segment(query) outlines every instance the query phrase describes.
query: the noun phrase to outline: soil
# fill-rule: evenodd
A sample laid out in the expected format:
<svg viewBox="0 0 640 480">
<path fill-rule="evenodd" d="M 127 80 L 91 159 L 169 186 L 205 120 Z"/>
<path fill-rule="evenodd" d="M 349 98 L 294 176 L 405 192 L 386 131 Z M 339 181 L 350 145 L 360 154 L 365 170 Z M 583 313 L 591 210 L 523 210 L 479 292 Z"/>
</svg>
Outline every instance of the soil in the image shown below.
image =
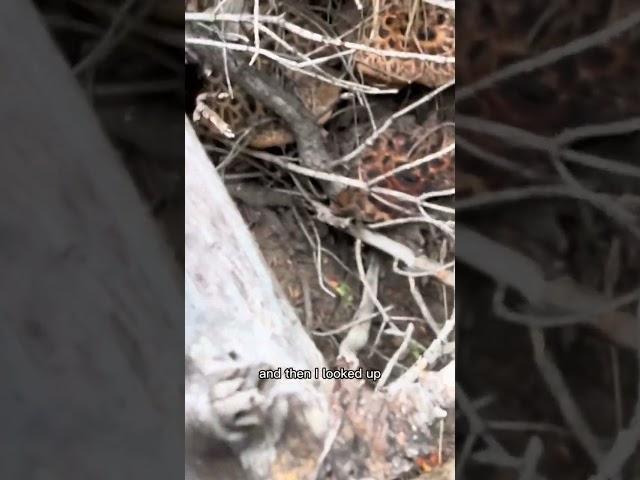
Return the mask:
<svg viewBox="0 0 640 480">
<path fill-rule="evenodd" d="M 326 335 L 350 322 L 359 304 L 362 292 L 353 253 L 353 239 L 317 223 L 322 246 L 336 256 L 322 254 L 322 277 L 324 281 L 324 289 L 320 284 L 314 250 L 305 236 L 291 208 L 254 207 L 239 202 L 238 206 L 253 234 L 267 262 L 279 283 L 329 365 L 335 364 L 339 343 L 349 330 L 343 329 L 333 335 Z M 433 333 L 421 318 L 421 314 L 410 292 L 406 278 L 393 272 L 391 259 L 383 259 L 379 298 L 383 306 L 392 306 L 392 315 L 415 320 L 414 338 L 418 345 L 428 346 L 434 337 Z M 453 300 L 436 282 L 418 282 L 424 297 L 436 321 L 442 323 L 452 307 Z M 402 342 L 400 337 L 383 336 L 381 344 L 373 356 L 366 350 L 359 356 L 364 368 L 383 369 L 388 359 Z M 381 322 L 374 321 L 370 339 L 376 335 Z M 410 351 L 409 364 L 420 352 L 420 347 Z M 306 218 L 305 227 L 308 232 L 312 231 L 310 218 Z M 406 367 L 400 366 L 394 374 L 399 374 Z M 305 306 L 305 296 L 309 298 L 310 308 Z M 446 313 L 442 304 L 448 304 Z M 406 321 L 398 323 L 403 328 Z M 334 296 L 324 290 L 329 290 Z"/>
</svg>

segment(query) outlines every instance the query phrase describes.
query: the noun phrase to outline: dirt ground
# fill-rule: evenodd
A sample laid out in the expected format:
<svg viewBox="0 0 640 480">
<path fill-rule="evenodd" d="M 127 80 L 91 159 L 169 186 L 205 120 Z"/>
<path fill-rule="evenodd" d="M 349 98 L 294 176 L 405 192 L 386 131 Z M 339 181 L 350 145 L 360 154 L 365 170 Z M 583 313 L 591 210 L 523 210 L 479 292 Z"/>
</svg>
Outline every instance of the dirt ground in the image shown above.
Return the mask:
<svg viewBox="0 0 640 480">
<path fill-rule="evenodd" d="M 353 240 L 347 236 L 320 226 L 318 233 L 324 248 L 331 253 L 322 255 L 322 276 L 324 287 L 320 285 L 315 249 L 311 246 L 291 209 L 247 206 L 240 201 L 239 206 L 268 264 L 317 345 L 325 355 L 328 364 L 334 364 L 337 354 L 338 342 L 347 332 L 343 327 L 351 321 L 361 299 L 362 291 L 353 255 Z M 407 286 L 407 280 L 393 272 L 390 259 L 384 259 L 380 289 L 380 302 L 386 306 L 393 306 L 392 315 L 402 317 L 406 321 L 419 319 L 421 314 Z M 425 300 L 430 307 L 432 315 L 441 322 L 447 317 L 443 305 L 452 308 L 453 300 L 442 287 L 434 282 L 424 281 L 421 286 Z M 383 337 L 383 342 L 371 357 L 363 354 L 362 359 L 366 368 L 383 369 L 390 356 L 399 346 L 402 339 L 398 337 Z M 415 347 L 409 354 L 408 362 L 420 355 L 423 345 L 429 345 L 435 336 L 424 322 L 416 322 Z M 305 228 L 310 231 L 310 219 L 306 219 Z M 327 332 L 337 332 L 331 336 Z M 406 367 L 398 366 L 399 371 Z"/>
</svg>

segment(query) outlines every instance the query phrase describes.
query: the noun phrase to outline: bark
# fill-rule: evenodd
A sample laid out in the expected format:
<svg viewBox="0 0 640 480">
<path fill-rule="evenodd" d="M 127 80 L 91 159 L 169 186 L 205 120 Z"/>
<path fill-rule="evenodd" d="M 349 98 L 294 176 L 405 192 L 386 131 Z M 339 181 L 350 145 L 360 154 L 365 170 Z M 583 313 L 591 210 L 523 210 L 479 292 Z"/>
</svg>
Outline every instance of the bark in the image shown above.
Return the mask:
<svg viewBox="0 0 640 480">
<path fill-rule="evenodd" d="M 186 254 L 185 258 L 187 302 L 198 312 L 205 311 L 212 324 L 206 328 L 217 334 L 217 348 L 223 355 L 236 348 L 249 360 L 260 362 L 265 360 L 309 368 L 323 365 L 322 357 L 307 335 L 260 253 L 256 243 L 189 123 L 185 117 L 185 160 L 186 175 L 185 234 Z M 195 323 L 194 315 L 187 315 L 186 344 L 191 345 L 201 325 Z M 264 347 L 274 347 L 273 351 L 265 351 Z"/>
<path fill-rule="evenodd" d="M 186 165 L 185 242 L 186 326 L 185 347 L 187 359 L 186 422 L 189 462 L 197 469 L 219 472 L 222 455 L 203 461 L 212 444 L 232 446 L 250 478 L 282 478 L 296 471 L 296 478 L 309 478 L 320 453 L 329 417 L 327 398 L 320 382 L 282 379 L 270 382 L 260 382 L 257 376 L 259 370 L 289 367 L 308 371 L 323 366 L 322 356 L 306 333 L 263 259 L 255 242 L 189 123 L 185 117 L 185 157 Z M 240 426 L 236 420 L 240 416 L 245 420 Z"/>
</svg>

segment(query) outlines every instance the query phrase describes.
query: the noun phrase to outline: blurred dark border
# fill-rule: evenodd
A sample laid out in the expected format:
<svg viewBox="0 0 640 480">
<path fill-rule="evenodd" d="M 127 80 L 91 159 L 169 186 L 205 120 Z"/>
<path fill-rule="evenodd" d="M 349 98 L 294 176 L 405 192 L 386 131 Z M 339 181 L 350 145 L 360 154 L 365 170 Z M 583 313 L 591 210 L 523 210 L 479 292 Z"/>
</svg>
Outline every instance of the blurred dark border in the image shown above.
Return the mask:
<svg viewBox="0 0 640 480">
<path fill-rule="evenodd" d="M 178 1 L 109 1 L 41 0 L 34 2 L 3 2 L 0 11 L 4 47 L 0 47 L 0 97 L 2 204 L 0 209 L 1 279 L 0 309 L 3 328 L 0 338 L 2 420 L 0 478 L 79 478 L 86 479 L 181 478 L 184 474 L 184 354 L 184 148 L 184 108 L 183 5 Z"/>
<path fill-rule="evenodd" d="M 640 467 L 640 406 L 638 370 L 638 313 L 640 197 L 640 97 L 637 85 L 640 77 L 640 5 L 631 1 L 526 1 L 458 0 L 457 5 L 456 101 L 457 341 L 457 478 L 515 479 L 520 478 L 637 478 Z"/>
</svg>

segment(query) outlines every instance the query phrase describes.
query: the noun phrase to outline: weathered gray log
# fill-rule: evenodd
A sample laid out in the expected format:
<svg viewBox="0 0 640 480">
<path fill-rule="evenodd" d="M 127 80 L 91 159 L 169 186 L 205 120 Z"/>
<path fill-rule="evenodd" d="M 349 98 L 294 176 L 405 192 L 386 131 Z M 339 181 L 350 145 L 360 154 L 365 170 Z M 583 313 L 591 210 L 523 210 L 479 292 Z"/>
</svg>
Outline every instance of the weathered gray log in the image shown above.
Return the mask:
<svg viewBox="0 0 640 480">
<path fill-rule="evenodd" d="M 10 0 L 0 2 L 0 90 L 3 102 L 0 112 L 0 181 L 3 200 L 0 204 L 0 279 L 2 330 L 0 341 L 2 434 L 0 461 L 0 478 L 176 478 L 175 447 L 175 425 L 170 425 L 171 413 L 183 400 L 180 382 L 169 386 L 165 378 L 181 378 L 182 321 L 182 288 L 170 255 L 114 149 L 106 139 L 84 95 L 45 28 L 31 2 Z"/>
<path fill-rule="evenodd" d="M 253 237 L 189 123 L 185 117 L 185 251 L 185 259 L 187 302 L 198 314 L 206 312 L 207 318 L 200 321 L 213 322 L 205 327 L 215 339 L 216 348 L 222 355 L 234 350 L 246 360 L 257 362 L 267 361 L 306 368 L 320 367 L 323 363 L 322 356 L 311 341 L 266 264 Z M 189 346 L 198 340 L 194 336 L 201 333 L 202 324 L 196 321 L 195 315 L 188 315 L 185 341 Z"/>
<path fill-rule="evenodd" d="M 189 123 L 185 117 L 185 279 L 186 313 L 185 346 L 187 367 L 185 401 L 185 424 L 188 455 L 186 466 L 201 478 L 219 478 L 221 467 L 229 478 L 233 478 L 223 454 L 211 456 L 211 451 L 231 447 L 239 458 L 244 470 L 244 478 L 282 478 L 295 472 L 298 479 L 311 478 L 315 460 L 319 458 L 329 421 L 328 398 L 322 384 L 312 379 L 306 381 L 282 379 L 264 383 L 257 378 L 258 370 L 292 368 L 311 371 L 323 365 L 323 358 L 308 336 L 266 264 L 252 236 Z"/>
</svg>

